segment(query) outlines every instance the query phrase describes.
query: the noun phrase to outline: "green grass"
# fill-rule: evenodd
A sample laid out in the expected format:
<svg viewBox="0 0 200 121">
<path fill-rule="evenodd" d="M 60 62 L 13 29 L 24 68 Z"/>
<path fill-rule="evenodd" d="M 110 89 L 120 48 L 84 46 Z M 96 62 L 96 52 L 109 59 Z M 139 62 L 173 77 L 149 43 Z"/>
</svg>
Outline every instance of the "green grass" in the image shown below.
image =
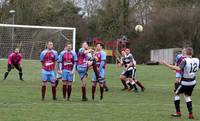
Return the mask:
<svg viewBox="0 0 200 121">
<path fill-rule="evenodd" d="M 140 81 L 145 85 L 147 91 L 138 93 L 128 92 L 121 92 L 121 84 L 118 78 L 121 71 L 121 69 L 119 69 L 114 65 L 107 65 L 107 83 L 110 88 L 110 91 L 105 93 L 105 97 L 103 101 L 99 101 L 99 92 L 97 91 L 96 99 L 93 103 L 91 100 L 90 84 L 91 74 L 88 78 L 87 85 L 89 101 L 87 102 L 81 102 L 81 84 L 78 78 L 76 80 L 73 87 L 72 96 L 72 101 L 68 102 L 63 102 L 60 82 L 57 93 L 58 97 L 58 101 L 52 101 L 51 97 L 50 84 L 48 87 L 46 98 L 47 97 L 45 101 L 41 101 L 40 95 L 41 73 L 40 65 L 39 61 L 24 61 L 23 68 L 24 72 L 24 76 L 25 82 L 18 81 L 18 72 L 15 70 L 12 71 L 6 81 L 0 81 L 0 121 L 183 121 L 187 120 L 187 108 L 182 97 L 181 103 L 181 107 L 183 115 L 181 118 L 171 118 L 169 115 L 174 112 L 173 99 L 173 91 L 174 73 L 167 69 L 162 66 L 151 66 L 139 65 L 137 68 L 137 76 Z M 200 105 L 199 96 L 200 88 L 198 84 L 197 85 L 192 96 L 194 107 L 194 114 L 197 121 L 200 117 Z M 0 72 L 3 78 L 3 74 L 6 69 L 7 65 L 5 60 L 1 60 L 1 65 Z"/>
</svg>

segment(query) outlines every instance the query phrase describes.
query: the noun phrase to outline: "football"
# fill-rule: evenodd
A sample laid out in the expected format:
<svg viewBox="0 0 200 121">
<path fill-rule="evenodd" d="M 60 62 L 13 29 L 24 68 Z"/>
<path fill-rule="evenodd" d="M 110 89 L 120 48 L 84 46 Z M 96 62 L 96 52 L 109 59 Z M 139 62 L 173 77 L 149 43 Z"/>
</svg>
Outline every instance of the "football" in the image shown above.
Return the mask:
<svg viewBox="0 0 200 121">
<path fill-rule="evenodd" d="M 136 25 L 135 27 L 135 31 L 138 32 L 142 32 L 143 30 L 143 26 L 141 25 Z"/>
</svg>

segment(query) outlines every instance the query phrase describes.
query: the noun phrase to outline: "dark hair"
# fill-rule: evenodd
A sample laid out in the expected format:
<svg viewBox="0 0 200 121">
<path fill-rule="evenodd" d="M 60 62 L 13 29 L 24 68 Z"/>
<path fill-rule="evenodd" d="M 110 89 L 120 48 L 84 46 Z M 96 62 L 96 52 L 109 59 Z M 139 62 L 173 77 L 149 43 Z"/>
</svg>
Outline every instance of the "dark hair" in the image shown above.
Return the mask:
<svg viewBox="0 0 200 121">
<path fill-rule="evenodd" d="M 49 41 L 45 44 L 48 45 L 50 43 L 54 43 L 51 41 Z"/>
<path fill-rule="evenodd" d="M 186 50 L 186 54 L 190 56 L 194 55 L 193 54 L 193 48 L 189 47 L 187 47 Z"/>
<path fill-rule="evenodd" d="M 66 45 L 67 46 L 68 45 L 72 45 L 72 43 L 71 42 L 67 42 Z"/>
<path fill-rule="evenodd" d="M 82 44 L 86 43 L 87 44 L 89 43 L 85 41 L 83 41 Z"/>
<path fill-rule="evenodd" d="M 101 42 L 97 42 L 96 45 L 98 45 L 98 44 L 103 48 L 104 48 L 104 44 Z"/>
</svg>

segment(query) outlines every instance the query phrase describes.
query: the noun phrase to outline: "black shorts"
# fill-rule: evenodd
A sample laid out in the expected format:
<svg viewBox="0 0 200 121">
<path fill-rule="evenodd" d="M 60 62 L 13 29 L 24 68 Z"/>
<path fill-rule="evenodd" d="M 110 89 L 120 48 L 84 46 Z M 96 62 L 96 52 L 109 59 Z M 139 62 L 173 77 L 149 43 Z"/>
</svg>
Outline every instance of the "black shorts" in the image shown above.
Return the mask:
<svg viewBox="0 0 200 121">
<path fill-rule="evenodd" d="M 175 93 L 178 94 L 184 94 L 190 96 L 192 95 L 193 90 L 195 86 L 195 85 L 188 86 L 182 85 L 180 84 L 176 90 Z"/>
<path fill-rule="evenodd" d="M 130 70 L 124 71 L 120 74 L 122 75 L 126 77 L 126 78 L 130 78 L 135 79 L 136 77 L 136 69 L 134 69 Z"/>
<path fill-rule="evenodd" d="M 8 64 L 7 69 L 7 71 L 10 71 L 15 68 L 19 71 L 21 72 L 22 70 L 21 66 L 19 65 L 21 64 L 12 64 L 14 65 Z"/>
<path fill-rule="evenodd" d="M 181 84 L 182 83 L 179 83 L 175 82 L 174 85 L 174 92 L 176 92 L 176 91 Z"/>
</svg>

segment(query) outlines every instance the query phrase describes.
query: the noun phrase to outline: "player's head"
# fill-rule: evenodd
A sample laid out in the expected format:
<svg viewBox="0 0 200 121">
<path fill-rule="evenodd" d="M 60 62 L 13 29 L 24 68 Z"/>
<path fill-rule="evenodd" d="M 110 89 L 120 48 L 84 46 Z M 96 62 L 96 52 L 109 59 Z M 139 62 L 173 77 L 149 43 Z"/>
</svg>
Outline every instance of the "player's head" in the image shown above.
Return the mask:
<svg viewBox="0 0 200 121">
<path fill-rule="evenodd" d="M 82 44 L 82 48 L 87 49 L 88 47 L 88 43 L 87 42 L 83 42 Z"/>
<path fill-rule="evenodd" d="M 121 55 L 124 56 L 126 55 L 125 49 L 122 49 L 121 51 Z"/>
<path fill-rule="evenodd" d="M 65 47 L 67 51 L 71 51 L 72 49 L 72 44 L 73 43 L 69 42 L 65 44 L 67 45 Z"/>
<path fill-rule="evenodd" d="M 15 48 L 14 52 L 17 53 L 19 53 L 19 48 Z"/>
<path fill-rule="evenodd" d="M 189 47 L 185 48 L 185 49 L 187 57 L 188 56 L 192 56 L 193 54 L 193 48 Z"/>
<path fill-rule="evenodd" d="M 182 49 L 182 54 L 185 55 L 186 55 L 186 48 L 184 46 Z"/>
<path fill-rule="evenodd" d="M 97 43 L 96 46 L 97 51 L 99 51 L 103 49 L 103 44 L 101 43 Z"/>
<path fill-rule="evenodd" d="M 53 42 L 52 41 L 48 41 L 47 44 L 47 49 L 52 50 L 53 48 Z"/>
<path fill-rule="evenodd" d="M 129 54 L 130 53 L 130 49 L 128 48 L 125 49 L 126 54 Z"/>
</svg>

